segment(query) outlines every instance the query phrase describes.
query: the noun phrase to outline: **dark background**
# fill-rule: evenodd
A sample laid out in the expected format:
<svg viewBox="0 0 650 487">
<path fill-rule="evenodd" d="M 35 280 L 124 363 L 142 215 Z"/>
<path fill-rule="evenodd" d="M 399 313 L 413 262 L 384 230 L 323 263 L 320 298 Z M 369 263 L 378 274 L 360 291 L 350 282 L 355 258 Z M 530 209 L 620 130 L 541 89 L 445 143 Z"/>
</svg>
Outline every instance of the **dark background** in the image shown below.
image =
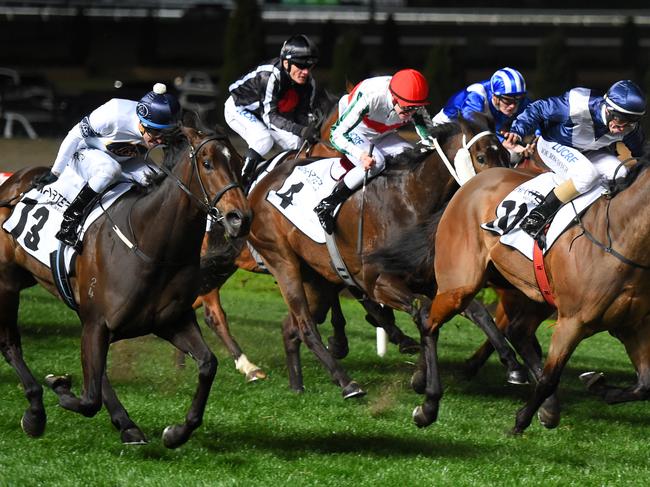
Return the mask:
<svg viewBox="0 0 650 487">
<path fill-rule="evenodd" d="M 647 90 L 650 86 L 650 10 L 643 1 L 619 2 L 614 10 L 611 2 L 590 2 L 588 10 L 580 5 L 586 2 L 522 0 L 513 9 L 513 2 L 434 2 L 395 0 L 349 2 L 326 0 L 319 2 L 258 2 L 251 0 L 201 2 L 159 1 L 58 1 L 0 2 L 0 66 L 17 72 L 21 79 L 4 81 L 0 95 L 1 108 L 27 114 L 40 135 L 59 136 L 65 133 L 78 119 L 111 97 L 138 99 L 157 81 L 165 82 L 172 89 L 182 88 L 183 77 L 190 71 L 204 71 L 215 85 L 200 95 L 206 102 L 214 98 L 213 108 L 203 114 L 212 122 L 220 122 L 223 95 L 229 84 L 259 62 L 278 55 L 281 42 L 292 34 L 305 33 L 318 43 L 322 59 L 313 73 L 320 84 L 335 94 L 343 93 L 346 79 L 354 83 L 370 75 L 388 74 L 407 66 L 422 70 L 431 83 L 431 113 L 435 113 L 451 93 L 474 81 L 485 79 L 495 70 L 506 65 L 517 68 L 525 75 L 532 97 L 556 95 L 575 84 L 605 90 L 614 80 L 632 78 Z"/>
</svg>

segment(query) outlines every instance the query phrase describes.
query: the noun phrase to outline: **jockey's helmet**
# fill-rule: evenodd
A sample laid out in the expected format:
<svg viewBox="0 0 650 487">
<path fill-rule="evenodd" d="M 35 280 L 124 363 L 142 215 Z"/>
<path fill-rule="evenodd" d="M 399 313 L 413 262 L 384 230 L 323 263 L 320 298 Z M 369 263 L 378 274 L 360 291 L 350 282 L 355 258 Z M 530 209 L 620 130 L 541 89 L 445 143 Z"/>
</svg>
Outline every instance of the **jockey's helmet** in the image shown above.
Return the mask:
<svg viewBox="0 0 650 487">
<path fill-rule="evenodd" d="M 518 70 L 508 67 L 504 67 L 504 68 L 497 70 L 490 79 L 490 84 L 492 92 L 495 96 L 514 96 L 526 94 L 526 86 L 524 78 Z"/>
<path fill-rule="evenodd" d="M 161 130 L 176 128 L 180 113 L 180 104 L 175 96 L 167 92 L 166 85 L 161 83 L 157 83 L 153 86 L 153 90 L 149 92 L 141 98 L 136 107 L 137 115 L 144 127 Z"/>
<path fill-rule="evenodd" d="M 399 71 L 392 76 L 389 85 L 389 90 L 400 106 L 423 106 L 429 103 L 428 99 L 429 89 L 427 81 L 423 74 L 416 70 L 412 69 L 405 69 Z"/>
<path fill-rule="evenodd" d="M 604 98 L 609 114 L 615 118 L 625 121 L 634 122 L 638 121 L 645 113 L 646 107 L 646 98 L 640 87 L 631 80 L 622 80 L 613 84 L 606 93 Z"/>
<path fill-rule="evenodd" d="M 311 67 L 318 62 L 318 50 L 314 43 L 305 35 L 300 34 L 292 36 L 284 42 L 280 52 L 280 56 L 282 60 L 287 60 L 291 64 L 295 64 L 307 67 Z"/>
</svg>

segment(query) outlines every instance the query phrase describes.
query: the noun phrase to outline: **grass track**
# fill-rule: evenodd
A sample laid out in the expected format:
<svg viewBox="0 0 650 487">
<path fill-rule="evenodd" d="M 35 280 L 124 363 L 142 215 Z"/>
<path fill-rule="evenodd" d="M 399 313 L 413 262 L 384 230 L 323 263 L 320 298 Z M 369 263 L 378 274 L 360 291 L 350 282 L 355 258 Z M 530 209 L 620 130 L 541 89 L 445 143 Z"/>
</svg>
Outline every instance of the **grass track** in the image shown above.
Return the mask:
<svg viewBox="0 0 650 487">
<path fill-rule="evenodd" d="M 421 431 L 410 422 L 411 409 L 421 401 L 408 387 L 414 357 L 400 355 L 392 345 L 383 360 L 374 354 L 374 329 L 364 323 L 361 308 L 352 301 L 344 301 L 351 352 L 342 364 L 368 390 L 366 399 L 345 401 L 311 354 L 304 347 L 302 352 L 306 393 L 298 396 L 288 390 L 280 330 L 285 310 L 271 277 L 238 272 L 222 294 L 233 330 L 249 357 L 270 373 L 267 382 L 246 385 L 222 346 L 207 328 L 205 334 L 221 363 L 203 424 L 186 445 L 177 450 L 165 450 L 159 438 L 165 426 L 183 419 L 196 383 L 196 368 L 190 360 L 184 369 L 176 369 L 170 345 L 150 337 L 118 343 L 111 348 L 109 374 L 124 404 L 151 442 L 143 447 L 123 447 L 104 410 L 90 420 L 59 408 L 54 393 L 45 390 L 48 424 L 45 436 L 35 440 L 24 435 L 18 424 L 26 403 L 13 370 L 6 364 L 0 365 L 0 485 L 212 486 L 269 485 L 395 486 L 488 485 L 645 485 L 650 475 L 647 441 L 650 412 L 645 402 L 608 406 L 585 393 L 576 376 L 580 371 L 596 369 L 605 371 L 611 380 L 624 383 L 634 381 L 633 370 L 619 342 L 603 333 L 582 343 L 566 369 L 560 389 L 564 415 L 559 429 L 547 431 L 536 421 L 520 439 L 506 435 L 530 389 L 504 384 L 504 371 L 494 357 L 474 381 L 468 382 L 459 375 L 460 364 L 483 339 L 476 328 L 462 319 L 446 324 L 441 333 L 440 354 L 445 392 L 438 422 Z M 50 373 L 72 373 L 74 390 L 80 387 L 79 328 L 75 315 L 37 287 L 24 293 L 20 316 L 26 358 L 37 378 Z M 399 318 L 402 328 L 413 337 L 414 327 L 403 314 Z M 546 345 L 551 330 L 544 326 L 538 334 Z M 330 335 L 329 324 L 321 327 L 323 337 Z"/>
</svg>

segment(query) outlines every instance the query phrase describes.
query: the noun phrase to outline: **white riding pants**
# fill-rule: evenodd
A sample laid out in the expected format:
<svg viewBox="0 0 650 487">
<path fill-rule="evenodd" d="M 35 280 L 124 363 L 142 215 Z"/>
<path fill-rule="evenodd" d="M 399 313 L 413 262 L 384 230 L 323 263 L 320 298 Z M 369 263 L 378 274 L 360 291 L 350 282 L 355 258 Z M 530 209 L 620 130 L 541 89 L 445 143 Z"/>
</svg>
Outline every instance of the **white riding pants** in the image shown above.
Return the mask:
<svg viewBox="0 0 650 487">
<path fill-rule="evenodd" d="M 299 148 L 301 140 L 300 137 L 290 132 L 278 129 L 271 129 L 264 124 L 255 114 L 244 108 L 236 106 L 232 97 L 229 97 L 225 103 L 224 108 L 224 114 L 225 120 L 229 127 L 244 139 L 249 147 L 264 157 L 271 151 L 275 143 L 284 150 L 294 150 Z"/>
<path fill-rule="evenodd" d="M 79 150 L 68 164 L 80 177 L 84 179 L 93 191 L 100 193 L 112 183 L 118 179 L 122 172 L 120 163 L 114 159 L 107 153 L 101 150 L 88 148 Z"/>
<path fill-rule="evenodd" d="M 373 139 L 372 142 L 360 131 L 352 130 L 350 134 L 355 144 L 363 149 L 364 152 L 368 153 L 372 144 L 374 147 L 372 156 L 376 163 L 368 170 L 368 176 L 373 177 L 382 172 L 385 167 L 385 157 L 389 155 L 396 155 L 414 146 L 393 131 L 387 132 Z M 356 166 L 343 177 L 344 182 L 348 188 L 355 189 L 362 184 L 365 172 L 362 164 L 360 160 L 348 155 L 348 159 Z"/>
<path fill-rule="evenodd" d="M 537 142 L 537 150 L 543 161 L 550 169 L 564 179 L 571 179 L 580 194 L 587 193 L 595 184 L 616 178 L 624 177 L 628 172 L 624 166 L 617 170 L 621 162 L 615 155 L 606 150 L 585 151 L 584 153 L 577 149 L 554 142 L 550 142 L 540 137 Z"/>
</svg>

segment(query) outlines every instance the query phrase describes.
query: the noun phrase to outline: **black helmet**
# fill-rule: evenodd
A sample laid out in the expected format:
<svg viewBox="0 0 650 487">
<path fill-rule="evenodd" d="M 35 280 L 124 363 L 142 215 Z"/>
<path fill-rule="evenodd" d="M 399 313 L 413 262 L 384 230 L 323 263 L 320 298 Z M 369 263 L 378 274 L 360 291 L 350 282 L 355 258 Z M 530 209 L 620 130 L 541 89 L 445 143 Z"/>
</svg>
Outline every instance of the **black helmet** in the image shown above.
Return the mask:
<svg viewBox="0 0 650 487">
<path fill-rule="evenodd" d="M 286 40 L 283 45 L 280 52 L 280 56 L 282 60 L 287 60 L 291 63 L 297 63 L 312 66 L 318 62 L 318 50 L 316 47 L 307 36 L 301 34 L 299 35 L 295 35 Z"/>
<path fill-rule="evenodd" d="M 179 118 L 180 110 L 180 104 L 174 95 L 167 93 L 166 86 L 161 83 L 156 83 L 152 91 L 143 96 L 136 106 L 136 112 L 143 126 L 155 129 L 170 129 L 176 127 Z"/>
</svg>

